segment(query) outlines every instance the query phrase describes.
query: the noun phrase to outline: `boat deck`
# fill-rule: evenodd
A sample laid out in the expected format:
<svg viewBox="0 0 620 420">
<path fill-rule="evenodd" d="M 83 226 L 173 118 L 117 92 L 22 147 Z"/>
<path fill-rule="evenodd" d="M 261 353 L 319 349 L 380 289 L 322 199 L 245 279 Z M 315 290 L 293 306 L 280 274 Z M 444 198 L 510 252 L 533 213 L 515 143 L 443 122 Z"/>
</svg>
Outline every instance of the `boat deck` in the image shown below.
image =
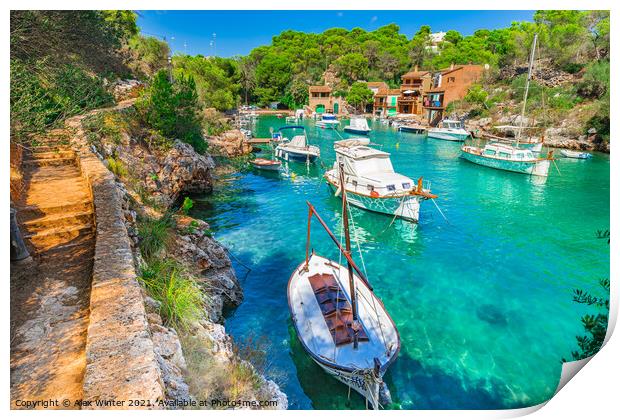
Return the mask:
<svg viewBox="0 0 620 420">
<path fill-rule="evenodd" d="M 334 336 L 313 289 L 310 278 L 321 279 L 332 278 L 350 308 L 350 294 L 348 282 L 348 272 L 346 268 L 318 255 L 312 255 L 307 272 L 303 269 L 305 261 L 296 269 L 289 283 L 288 290 L 290 308 L 300 339 L 309 352 L 315 357 L 327 362 L 352 369 L 366 369 L 374 367 L 374 358 L 378 358 L 382 366 L 388 365 L 399 348 L 398 332 L 381 303 L 364 284 L 358 276 L 354 276 L 357 291 L 359 319 L 366 339 L 359 341 L 358 349 L 353 349 L 353 342 L 339 342 L 338 334 Z"/>
</svg>

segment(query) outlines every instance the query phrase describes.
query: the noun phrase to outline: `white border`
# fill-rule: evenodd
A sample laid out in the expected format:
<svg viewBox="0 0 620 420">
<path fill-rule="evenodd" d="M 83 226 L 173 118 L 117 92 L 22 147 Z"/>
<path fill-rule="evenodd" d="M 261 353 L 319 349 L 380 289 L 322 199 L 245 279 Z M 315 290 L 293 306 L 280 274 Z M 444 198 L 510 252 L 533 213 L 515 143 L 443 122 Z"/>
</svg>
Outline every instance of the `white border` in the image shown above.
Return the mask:
<svg viewBox="0 0 620 420">
<path fill-rule="evenodd" d="M 480 419 L 516 417 L 535 412 L 532 418 L 541 419 L 558 419 L 611 418 L 618 415 L 620 406 L 617 387 L 620 370 L 620 343 L 617 337 L 607 343 L 603 349 L 589 362 L 573 362 L 564 366 L 561 384 L 558 388 L 559 393 L 546 404 L 517 410 L 459 411 L 404 411 L 364 412 L 338 411 L 337 416 L 352 417 L 380 416 L 393 418 L 414 416 L 419 419 L 448 417 Z M 158 0 L 97 0 L 88 2 L 72 0 L 59 1 L 23 0 L 10 6 L 5 3 L 3 9 L 3 20 L 6 30 L 2 46 L 5 63 L 2 73 L 2 87 L 5 99 L 2 104 L 5 139 L 4 146 L 5 154 L 0 164 L 6 176 L 1 184 L 3 200 L 8 201 L 9 147 L 8 137 L 9 125 L 9 39 L 7 35 L 9 23 L 9 8 L 18 9 L 108 9 L 199 10 L 248 10 L 271 9 L 295 10 L 438 10 L 439 3 L 432 2 L 413 2 L 409 0 L 392 0 L 377 2 L 370 0 L 341 0 L 335 8 L 333 0 L 314 0 L 310 2 L 294 2 L 290 0 L 264 0 L 260 1 L 238 0 L 233 4 L 221 2 L 177 0 L 173 2 Z M 618 122 L 614 117 L 618 115 L 616 58 L 618 54 L 618 7 L 611 1 L 590 0 L 586 3 L 575 0 L 516 1 L 512 0 L 500 2 L 476 0 L 466 1 L 446 0 L 441 3 L 442 10 L 532 10 L 541 9 L 612 9 L 612 70 L 611 97 L 612 133 L 618 133 Z M 93 411 L 85 412 L 58 412 L 46 411 L 44 415 L 50 418 L 71 418 L 85 415 L 100 418 L 112 415 L 119 418 L 148 415 L 157 418 L 176 416 L 228 418 L 284 417 L 309 418 L 319 414 L 313 411 L 292 411 L 284 412 L 262 411 L 222 411 L 116 412 Z M 611 188 L 610 231 L 617 232 L 619 212 L 618 170 L 616 158 L 611 156 Z M 2 339 L 5 364 L 2 375 L 5 392 L 4 406 L 11 416 L 20 417 L 37 416 L 39 412 L 9 411 L 9 338 L 6 329 Z M 611 259 L 611 296 L 612 306 L 607 341 L 613 329 L 618 313 L 618 288 L 614 280 L 618 278 L 618 257 Z M 5 257 L 4 296 L 5 302 L 3 313 L 5 325 L 9 323 L 9 245 L 8 240 L 2 245 Z M 616 243 L 611 241 L 610 255 L 619 255 Z M 0 227 L 6 239 L 9 235 L 8 222 Z M 566 380 L 582 369 L 578 379 L 573 381 Z"/>
</svg>

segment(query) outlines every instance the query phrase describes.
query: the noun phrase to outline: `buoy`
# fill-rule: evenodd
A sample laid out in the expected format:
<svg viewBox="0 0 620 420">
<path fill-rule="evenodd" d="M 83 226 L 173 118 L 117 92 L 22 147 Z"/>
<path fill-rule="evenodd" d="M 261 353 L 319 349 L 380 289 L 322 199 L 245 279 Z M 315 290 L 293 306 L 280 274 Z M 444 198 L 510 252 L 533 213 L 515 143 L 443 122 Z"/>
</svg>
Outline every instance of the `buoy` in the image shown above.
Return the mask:
<svg viewBox="0 0 620 420">
<path fill-rule="evenodd" d="M 373 198 L 378 198 L 379 196 L 378 192 L 374 191 L 371 191 L 370 196 Z"/>
<path fill-rule="evenodd" d="M 395 146 L 396 149 L 400 148 L 399 147 L 399 143 L 397 142 Z"/>
<path fill-rule="evenodd" d="M 291 179 L 294 181 L 296 177 L 296 173 L 294 172 L 292 172 L 291 175 Z"/>
</svg>

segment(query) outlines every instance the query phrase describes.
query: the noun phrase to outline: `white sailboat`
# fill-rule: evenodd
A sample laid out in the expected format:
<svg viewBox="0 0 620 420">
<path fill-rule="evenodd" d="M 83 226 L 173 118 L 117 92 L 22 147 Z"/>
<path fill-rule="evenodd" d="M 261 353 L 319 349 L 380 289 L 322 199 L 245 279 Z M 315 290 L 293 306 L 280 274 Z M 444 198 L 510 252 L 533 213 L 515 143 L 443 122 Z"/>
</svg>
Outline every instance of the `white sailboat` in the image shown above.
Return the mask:
<svg viewBox="0 0 620 420">
<path fill-rule="evenodd" d="M 342 143 L 335 146 L 336 158 L 333 168 L 327 171 L 324 176 L 331 188 L 335 191 L 337 195 L 341 193 L 340 171 L 344 171 L 345 179 L 344 188 L 349 195 L 349 200 L 352 205 L 367 210 L 390 215 L 399 218 L 416 223 L 418 222 L 421 201 L 438 197 L 431 193 L 429 187 L 423 188 L 422 177 L 416 183 L 411 179 L 394 171 L 389 153 L 368 147 L 359 143 L 347 144 Z"/>
<path fill-rule="evenodd" d="M 324 371 L 362 395 L 375 410 L 391 401 L 389 392 L 382 378 L 388 368 L 396 358 L 400 349 L 400 338 L 397 328 L 381 301 L 374 293 L 371 285 L 351 257 L 351 246 L 349 232 L 347 193 L 342 194 L 343 222 L 345 249 L 309 202 L 306 258 L 293 272 L 288 283 L 287 294 L 290 313 L 297 335 L 307 353 Z M 319 221 L 346 260 L 346 266 L 318 255 L 310 250 L 311 221 L 313 216 Z"/>
<path fill-rule="evenodd" d="M 507 142 L 503 139 L 489 139 L 489 141 L 484 147 L 472 145 L 464 145 L 461 149 L 462 152 L 461 157 L 475 164 L 508 171 L 546 177 L 550 167 L 551 161 L 553 161 L 552 152 L 543 157 L 533 151 L 542 149 L 534 146 L 534 150 L 530 150 L 520 147 L 520 143 L 523 127 L 527 100 L 530 83 L 538 34 L 535 34 L 531 51 L 522 109 L 520 123 L 515 142 Z"/>
</svg>

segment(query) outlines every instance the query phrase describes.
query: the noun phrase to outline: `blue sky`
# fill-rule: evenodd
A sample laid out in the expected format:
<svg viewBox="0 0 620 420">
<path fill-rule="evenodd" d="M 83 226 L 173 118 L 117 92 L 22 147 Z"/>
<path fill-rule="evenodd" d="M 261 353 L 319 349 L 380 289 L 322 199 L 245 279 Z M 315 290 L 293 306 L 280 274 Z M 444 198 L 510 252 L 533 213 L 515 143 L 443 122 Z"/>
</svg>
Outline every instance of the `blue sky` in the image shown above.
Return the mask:
<svg viewBox="0 0 620 420">
<path fill-rule="evenodd" d="M 174 52 L 209 55 L 215 54 L 222 56 L 246 55 L 257 46 L 269 44 L 272 37 L 287 29 L 309 32 L 321 32 L 328 28 L 339 27 L 349 29 L 360 27 L 366 30 L 372 30 L 390 23 L 395 23 L 399 25 L 403 34 L 410 38 L 422 25 L 430 25 L 434 32 L 455 29 L 466 36 L 481 28 L 493 29 L 509 26 L 512 21 L 532 20 L 534 11 L 392 11 L 388 10 L 370 11 L 345 10 L 341 11 L 328 10 L 326 11 L 139 11 L 138 24 L 145 34 L 165 37 Z M 216 36 L 216 50 L 211 46 L 214 32 Z"/>
</svg>

